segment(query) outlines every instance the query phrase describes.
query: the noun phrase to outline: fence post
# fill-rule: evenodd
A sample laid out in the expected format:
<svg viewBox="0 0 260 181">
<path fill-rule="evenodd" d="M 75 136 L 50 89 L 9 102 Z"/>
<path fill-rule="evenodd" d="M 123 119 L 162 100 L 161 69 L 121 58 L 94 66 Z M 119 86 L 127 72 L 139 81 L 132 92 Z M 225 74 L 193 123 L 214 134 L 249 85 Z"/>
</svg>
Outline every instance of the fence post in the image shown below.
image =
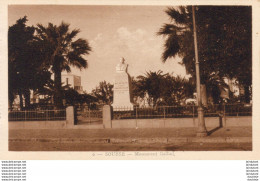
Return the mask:
<svg viewBox="0 0 260 181">
<path fill-rule="evenodd" d="M 136 110 L 136 114 L 135 125 L 137 130 L 137 123 L 138 113 L 138 109 L 137 111 L 138 107 L 136 106 L 135 105 Z"/>
<path fill-rule="evenodd" d="M 163 106 L 164 116 L 164 120 L 165 118 L 165 106 Z"/>
<path fill-rule="evenodd" d="M 136 105 L 135 109 L 136 107 L 136 120 L 138 117 L 138 109 L 137 111 L 138 107 Z"/>
<path fill-rule="evenodd" d="M 112 128 L 112 110 L 110 105 L 104 105 L 103 108 L 103 114 L 102 112 L 103 116 L 103 122 L 104 128 Z"/>
<path fill-rule="evenodd" d="M 73 126 L 74 124 L 74 118 L 75 120 L 74 113 L 74 107 L 72 106 L 68 106 L 66 109 L 66 125 L 69 126 Z"/>
<path fill-rule="evenodd" d="M 88 113 L 89 123 L 91 123 L 90 112 L 90 108 L 88 108 Z"/>
<path fill-rule="evenodd" d="M 192 105 L 193 111 L 192 115 L 193 117 L 193 124 L 195 127 L 195 118 L 194 114 L 195 110 L 194 109 L 194 105 Z"/>
<path fill-rule="evenodd" d="M 225 104 L 224 102 L 223 115 L 224 127 L 226 127 L 226 109 Z"/>
</svg>

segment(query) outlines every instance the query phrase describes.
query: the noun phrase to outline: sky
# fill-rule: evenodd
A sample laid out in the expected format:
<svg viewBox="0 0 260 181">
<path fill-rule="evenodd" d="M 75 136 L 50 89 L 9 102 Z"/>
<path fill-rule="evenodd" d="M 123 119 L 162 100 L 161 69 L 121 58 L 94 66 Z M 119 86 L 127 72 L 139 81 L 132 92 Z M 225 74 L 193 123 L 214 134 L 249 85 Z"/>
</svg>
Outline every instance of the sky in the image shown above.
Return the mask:
<svg viewBox="0 0 260 181">
<path fill-rule="evenodd" d="M 92 48 L 92 50 L 89 55 L 85 56 L 88 62 L 88 68 L 81 71 L 73 67 L 71 74 L 81 76 L 81 82 L 83 89 L 90 93 L 101 81 L 114 82 L 115 68 L 121 57 L 124 57 L 128 65 L 128 73 L 132 76 L 144 75 L 146 71 L 156 71 L 161 70 L 165 73 L 172 73 L 176 75 L 186 76 L 185 66 L 178 64 L 182 60 L 178 57 L 167 60 L 165 64 L 161 60 L 161 56 L 163 51 L 164 37 L 155 35 L 164 23 L 170 23 L 170 20 L 164 11 L 166 10 L 167 6 L 93 6 L 81 6 L 42 5 L 9 5 L 8 12 L 8 25 L 11 26 L 20 18 L 26 15 L 29 21 L 27 23 L 28 26 L 40 24 L 46 25 L 50 22 L 58 26 L 63 21 L 70 24 L 70 30 L 77 29 L 81 31 L 76 38 L 83 38 L 87 40 Z"/>
</svg>

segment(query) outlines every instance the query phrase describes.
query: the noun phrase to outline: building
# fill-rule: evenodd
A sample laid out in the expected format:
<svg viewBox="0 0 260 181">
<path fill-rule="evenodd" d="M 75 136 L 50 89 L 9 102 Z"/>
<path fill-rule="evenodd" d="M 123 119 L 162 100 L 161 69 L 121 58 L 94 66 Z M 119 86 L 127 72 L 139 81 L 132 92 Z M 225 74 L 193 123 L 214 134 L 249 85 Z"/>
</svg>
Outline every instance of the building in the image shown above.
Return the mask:
<svg viewBox="0 0 260 181">
<path fill-rule="evenodd" d="M 61 81 L 62 81 L 62 85 L 65 86 L 67 85 L 77 91 L 78 93 L 83 94 L 83 89 L 81 85 L 81 77 L 79 76 L 74 75 L 70 73 L 66 73 L 68 74 L 62 74 Z"/>
</svg>

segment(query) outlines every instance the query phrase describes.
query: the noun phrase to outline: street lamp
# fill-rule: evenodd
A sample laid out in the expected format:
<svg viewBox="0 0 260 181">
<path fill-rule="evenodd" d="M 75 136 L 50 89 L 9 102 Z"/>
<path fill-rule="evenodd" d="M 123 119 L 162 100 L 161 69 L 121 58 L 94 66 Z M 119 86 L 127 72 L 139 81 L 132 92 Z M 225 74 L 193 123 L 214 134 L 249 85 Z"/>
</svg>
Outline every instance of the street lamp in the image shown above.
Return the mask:
<svg viewBox="0 0 260 181">
<path fill-rule="evenodd" d="M 198 124 L 197 135 L 198 137 L 202 137 L 207 136 L 207 131 L 205 125 L 204 115 L 204 111 L 202 105 L 201 98 L 200 81 L 199 64 L 198 55 L 197 38 L 196 28 L 195 13 L 194 6 L 192 6 L 192 10 L 193 24 L 194 42 L 195 54 L 196 79 L 196 84 L 197 96 L 198 110 L 197 108 L 198 114 Z"/>
</svg>

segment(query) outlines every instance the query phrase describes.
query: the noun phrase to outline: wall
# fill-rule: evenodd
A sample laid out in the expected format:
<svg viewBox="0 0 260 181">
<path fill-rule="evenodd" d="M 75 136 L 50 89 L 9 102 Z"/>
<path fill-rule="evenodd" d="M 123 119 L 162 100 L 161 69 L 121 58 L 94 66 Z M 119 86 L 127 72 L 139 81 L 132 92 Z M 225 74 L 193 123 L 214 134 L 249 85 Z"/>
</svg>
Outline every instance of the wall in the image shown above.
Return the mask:
<svg viewBox="0 0 260 181">
<path fill-rule="evenodd" d="M 75 76 L 73 77 L 74 79 L 74 86 L 81 86 L 81 77 L 79 76 Z"/>
<path fill-rule="evenodd" d="M 8 122 L 9 128 L 10 129 L 61 129 L 66 128 L 66 120 L 62 121 L 10 121 Z"/>
<path fill-rule="evenodd" d="M 165 119 L 136 119 L 116 120 L 112 120 L 112 128 L 164 128 L 193 127 L 197 127 L 197 119 L 189 118 L 169 118 Z M 63 121 L 9 121 L 9 129 L 104 129 L 103 124 L 92 126 L 94 125 L 68 125 L 65 120 Z M 252 126 L 252 117 L 248 116 L 242 117 L 227 117 L 225 122 L 225 120 L 220 121 L 219 117 L 211 117 L 205 118 L 206 127 L 212 127 L 214 128 L 220 126 L 221 122 L 224 127 L 233 127 L 248 126 Z"/>
<path fill-rule="evenodd" d="M 198 123 L 197 119 L 189 118 L 168 118 L 166 119 L 140 119 L 112 120 L 112 128 L 163 128 L 167 128 L 186 127 L 196 127 Z M 246 116 L 242 117 L 226 117 L 226 119 L 221 119 L 218 117 L 205 117 L 205 121 L 206 127 L 217 127 L 222 125 L 223 126 L 229 127 L 238 126 L 252 126 L 252 117 L 250 116 Z"/>
</svg>

